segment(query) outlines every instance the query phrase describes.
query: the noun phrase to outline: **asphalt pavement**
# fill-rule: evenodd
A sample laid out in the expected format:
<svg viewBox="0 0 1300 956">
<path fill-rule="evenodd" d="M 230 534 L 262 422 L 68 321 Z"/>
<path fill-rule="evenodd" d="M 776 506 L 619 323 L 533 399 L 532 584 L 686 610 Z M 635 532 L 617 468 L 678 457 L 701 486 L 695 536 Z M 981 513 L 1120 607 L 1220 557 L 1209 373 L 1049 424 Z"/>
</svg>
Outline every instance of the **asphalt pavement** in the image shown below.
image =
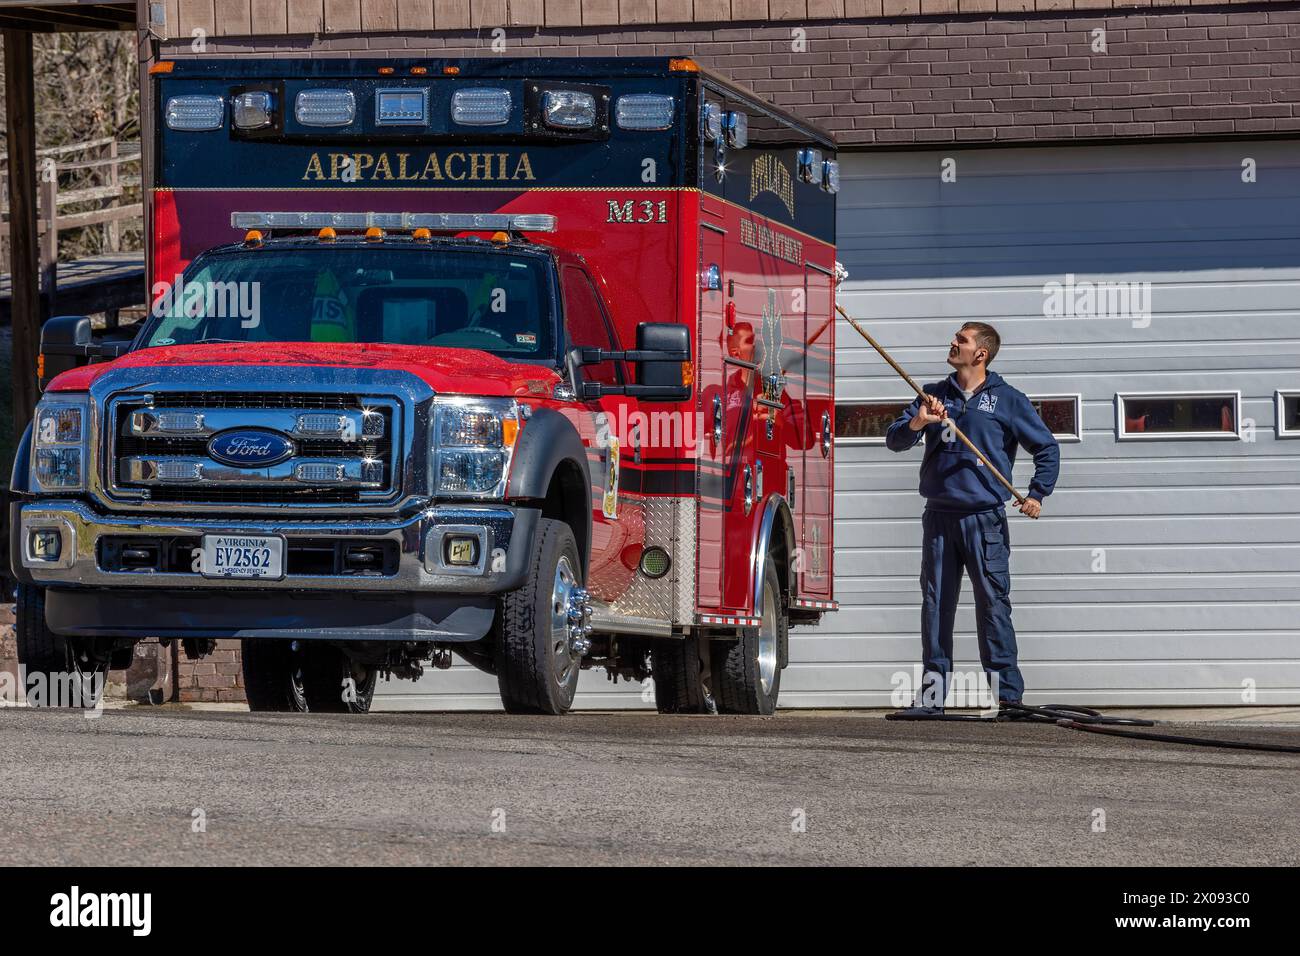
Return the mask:
<svg viewBox="0 0 1300 956">
<path fill-rule="evenodd" d="M 1290 865 L 1300 864 L 1300 756 L 1221 750 L 1114 739 L 1047 725 L 902 724 L 855 712 L 783 713 L 773 718 L 670 717 L 644 713 L 583 713 L 555 719 L 486 714 L 269 715 L 219 710 L 132 707 L 89 719 L 72 712 L 0 709 L 0 864 L 613 864 Z M 1300 725 L 1199 723 L 1161 727 L 1165 731 L 1300 745 Z"/>
</svg>

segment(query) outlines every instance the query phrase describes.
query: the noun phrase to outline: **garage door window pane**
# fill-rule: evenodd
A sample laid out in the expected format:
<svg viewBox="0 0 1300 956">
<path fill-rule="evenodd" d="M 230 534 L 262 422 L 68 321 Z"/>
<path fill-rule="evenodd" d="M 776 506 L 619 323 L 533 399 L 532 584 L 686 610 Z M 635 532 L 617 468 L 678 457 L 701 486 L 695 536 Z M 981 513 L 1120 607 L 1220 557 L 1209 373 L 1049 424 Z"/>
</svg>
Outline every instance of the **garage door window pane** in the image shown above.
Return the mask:
<svg viewBox="0 0 1300 956">
<path fill-rule="evenodd" d="M 1300 393 L 1279 392 L 1277 405 L 1278 423 L 1278 434 L 1283 437 L 1300 437 Z"/>
<path fill-rule="evenodd" d="M 1121 437 L 1135 438 L 1152 437 L 1235 437 L 1237 433 L 1237 394 L 1215 394 L 1164 396 L 1145 396 L 1137 395 L 1121 396 L 1119 404 Z"/>
<path fill-rule="evenodd" d="M 1031 399 L 1031 404 L 1056 438 L 1081 438 L 1079 418 L 1079 400 L 1074 396 Z"/>
<path fill-rule="evenodd" d="M 835 436 L 837 440 L 866 440 L 883 441 L 889 426 L 894 422 L 911 401 L 888 401 L 881 402 L 845 403 L 836 405 Z"/>
</svg>

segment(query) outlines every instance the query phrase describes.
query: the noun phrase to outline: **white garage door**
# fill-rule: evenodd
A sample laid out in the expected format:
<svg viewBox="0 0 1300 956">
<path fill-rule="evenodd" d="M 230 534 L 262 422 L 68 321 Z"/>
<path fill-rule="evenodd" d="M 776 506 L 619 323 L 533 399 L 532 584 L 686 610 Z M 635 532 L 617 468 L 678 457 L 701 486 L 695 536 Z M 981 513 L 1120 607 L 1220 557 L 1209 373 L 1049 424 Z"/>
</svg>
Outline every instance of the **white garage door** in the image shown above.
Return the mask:
<svg viewBox="0 0 1300 956">
<path fill-rule="evenodd" d="M 991 321 L 1004 339 L 994 368 L 1030 397 L 1080 397 L 1083 440 L 1062 445 L 1062 480 L 1037 523 L 1011 512 L 1015 616 L 1029 699 L 1106 704 L 1243 703 L 1300 703 L 1300 441 L 1280 435 L 1296 425 L 1294 392 L 1300 388 L 1300 143 L 1253 143 L 892 153 L 845 156 L 838 249 L 851 275 L 840 300 L 922 382 L 945 376 L 946 342 L 964 319 Z M 787 682 L 791 703 L 887 704 L 891 676 L 918 656 L 919 449 L 899 456 L 877 444 L 837 445 L 837 597 L 847 609 L 798 645 L 798 666 Z M 838 329 L 838 402 L 903 398 L 909 390 L 849 328 Z M 1126 315 L 1119 295 L 1107 310 L 1088 307 L 1089 283 L 1139 283 Z M 958 666 L 979 669 L 967 587 L 957 627 Z M 1202 440 L 1170 436 L 1163 427 L 1231 427 L 1232 433 Z M 1014 477 L 1024 490 L 1033 469 L 1023 453 Z M 1133 437 L 1120 441 L 1116 419 L 1123 413 Z M 1076 309 L 1062 307 L 1072 286 Z"/>
<path fill-rule="evenodd" d="M 1300 704 L 1300 440 L 1283 434 L 1300 428 L 1300 143 L 1253 143 L 842 154 L 839 255 L 851 273 L 840 298 L 919 380 L 945 376 L 946 342 L 960 322 L 973 318 L 997 324 L 1005 343 L 994 367 L 1021 390 L 1082 412 L 1080 441 L 1063 444 L 1062 479 L 1038 523 L 1011 514 L 1015 615 L 1029 700 L 1111 704 L 1189 704 Z M 895 681 L 918 661 L 919 451 L 896 456 L 877 443 L 837 444 L 836 594 L 844 609 L 817 628 L 795 630 L 781 697 L 786 707 L 888 706 Z M 495 679 L 460 664 L 419 681 L 384 685 L 377 709 L 497 708 Z M 839 402 L 874 403 L 907 399 L 907 388 L 843 322 L 837 331 Z M 579 708 L 652 707 L 648 690 L 588 672 L 579 687 Z M 957 623 L 957 667 L 978 669 L 968 587 Z M 1089 314 L 1087 283 L 1132 283 L 1133 299 L 1093 297 L 1112 311 Z M 1231 409 L 1212 425 L 1232 432 L 1205 438 L 1170 437 L 1161 427 L 1205 427 L 1206 409 Z M 1117 435 L 1121 395 L 1132 438 Z M 1032 470 L 1022 458 L 1014 477 L 1024 489 Z"/>
</svg>

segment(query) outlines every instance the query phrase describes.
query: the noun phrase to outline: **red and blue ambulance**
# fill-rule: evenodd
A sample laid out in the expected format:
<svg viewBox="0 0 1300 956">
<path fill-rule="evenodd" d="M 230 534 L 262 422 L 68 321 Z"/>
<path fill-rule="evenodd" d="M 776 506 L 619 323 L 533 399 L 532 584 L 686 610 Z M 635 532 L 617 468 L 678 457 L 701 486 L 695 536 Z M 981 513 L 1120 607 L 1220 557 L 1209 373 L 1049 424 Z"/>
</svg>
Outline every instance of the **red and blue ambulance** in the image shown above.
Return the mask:
<svg viewBox="0 0 1300 956">
<path fill-rule="evenodd" d="M 834 233 L 838 167 L 830 136 L 685 59 L 270 60 L 198 58 L 153 65 L 149 277 L 156 303 L 131 342 L 97 343 L 85 316 L 50 319 L 41 342 L 46 388 L 15 468 L 11 555 L 19 583 L 19 649 L 29 672 L 102 672 L 146 638 L 174 641 L 192 658 L 211 652 L 217 639 L 241 638 L 246 692 L 253 710 L 367 710 L 379 674 L 409 678 L 458 656 L 495 675 L 508 711 L 560 714 L 572 707 L 579 671 L 594 666 L 635 681 L 651 677 L 661 712 L 772 713 L 788 657 L 788 628 L 833 610 Z"/>
</svg>

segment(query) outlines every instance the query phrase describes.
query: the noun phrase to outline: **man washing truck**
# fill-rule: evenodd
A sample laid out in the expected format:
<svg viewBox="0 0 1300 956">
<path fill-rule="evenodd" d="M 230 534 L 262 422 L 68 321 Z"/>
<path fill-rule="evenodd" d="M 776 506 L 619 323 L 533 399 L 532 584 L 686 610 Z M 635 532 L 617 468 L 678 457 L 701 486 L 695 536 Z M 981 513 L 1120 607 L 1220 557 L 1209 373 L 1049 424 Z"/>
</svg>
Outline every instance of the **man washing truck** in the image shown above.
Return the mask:
<svg viewBox="0 0 1300 956">
<path fill-rule="evenodd" d="M 1035 473 L 1020 511 L 1032 519 L 1041 515 L 1042 500 L 1052 492 L 1059 473 L 1059 445 L 1027 397 L 987 368 L 999 352 L 1000 336 L 991 325 L 969 321 L 953 336 L 947 361 L 954 371 L 945 381 L 926 385 L 924 403 L 919 395 L 887 431 L 886 445 L 896 453 L 908 450 L 926 437 L 919 492 L 924 498 L 921 584 L 923 593 L 921 630 L 923 674 L 919 695 L 903 716 L 942 716 L 953 660 L 953 629 L 963 568 L 971 579 L 976 605 L 977 633 L 981 662 L 1005 715 L 1009 704 L 1019 704 L 1024 689 L 1011 614 L 1009 566 L 1010 541 L 1005 511 L 1006 492 L 970 450 L 957 440 L 948 423 L 955 423 L 1004 475 L 1011 475 L 1018 444 L 1034 456 Z"/>
</svg>

